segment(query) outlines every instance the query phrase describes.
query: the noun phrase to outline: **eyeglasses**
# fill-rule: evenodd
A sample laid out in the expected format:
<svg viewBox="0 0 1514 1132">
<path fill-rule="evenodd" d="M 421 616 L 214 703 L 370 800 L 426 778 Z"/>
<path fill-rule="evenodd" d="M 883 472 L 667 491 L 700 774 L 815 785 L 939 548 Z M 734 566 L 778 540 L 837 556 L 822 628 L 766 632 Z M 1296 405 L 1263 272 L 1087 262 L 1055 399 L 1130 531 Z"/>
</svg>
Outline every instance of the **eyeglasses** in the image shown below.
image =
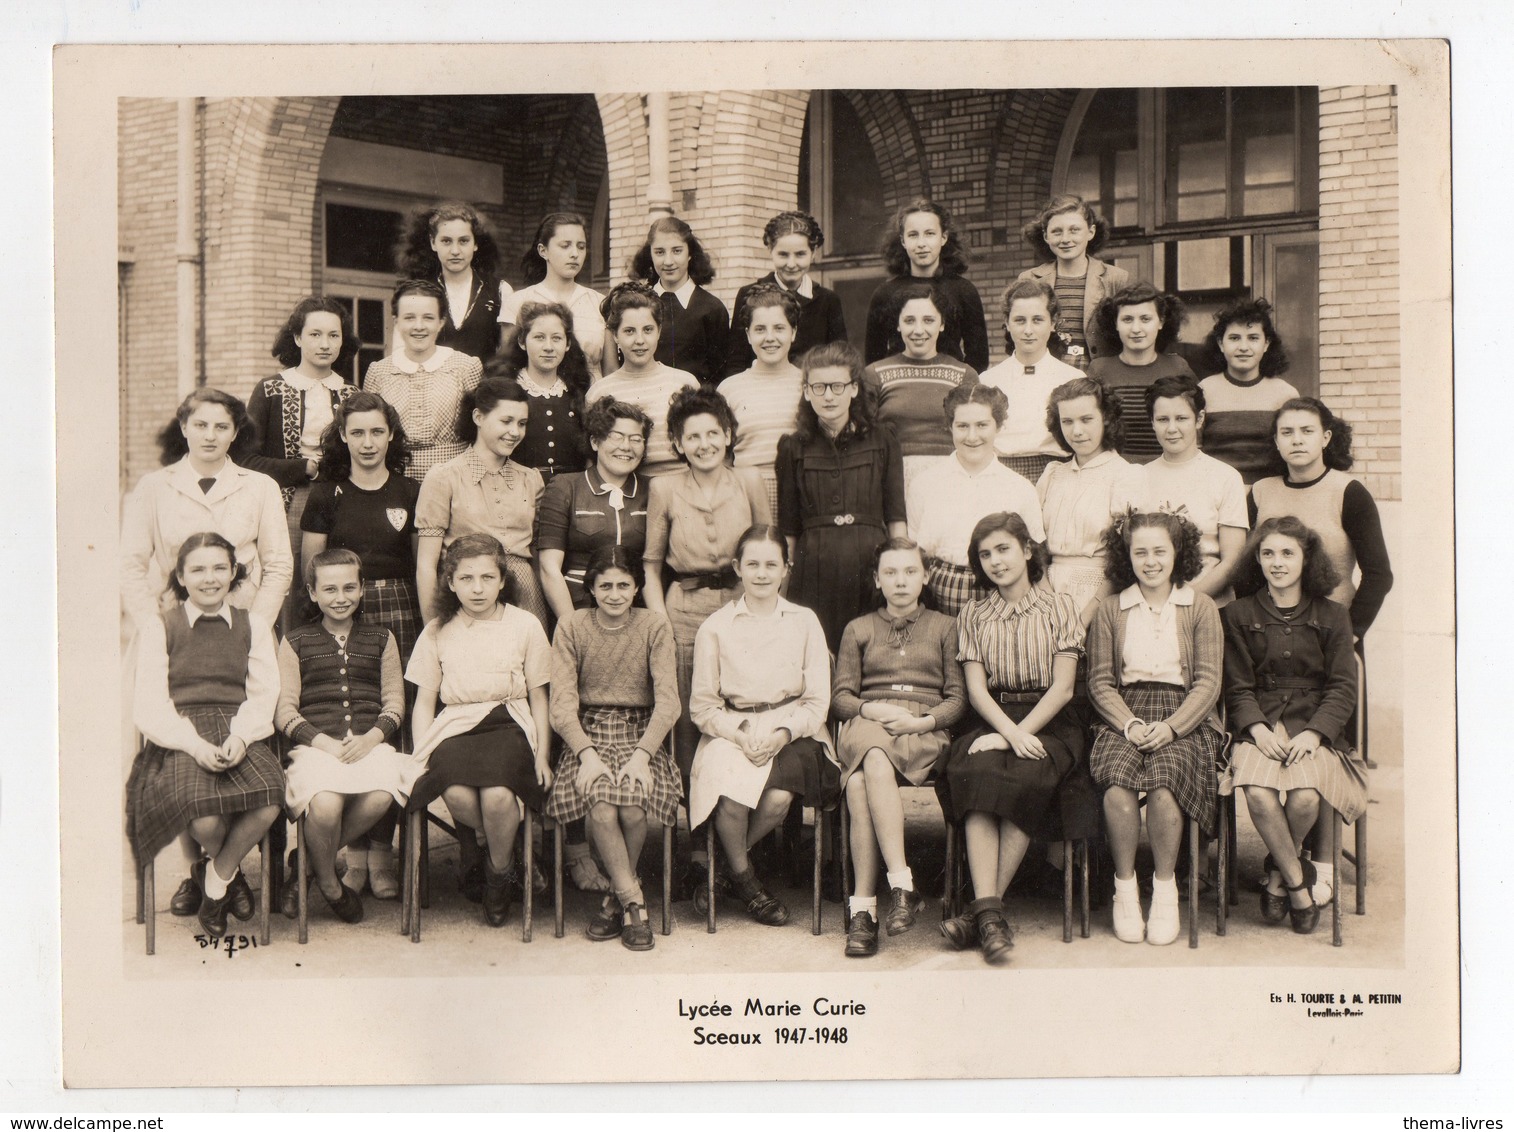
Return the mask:
<svg viewBox="0 0 1514 1132">
<path fill-rule="evenodd" d="M 856 384 L 851 381 L 833 382 L 810 383 L 806 386 L 812 396 L 821 396 L 828 393 L 834 396 L 839 396 Z"/>
<path fill-rule="evenodd" d="M 644 447 L 646 442 L 645 438 L 641 433 L 629 434 L 618 431 L 611 431 L 605 435 L 605 443 L 612 444 L 625 444 L 635 447 Z"/>
</svg>

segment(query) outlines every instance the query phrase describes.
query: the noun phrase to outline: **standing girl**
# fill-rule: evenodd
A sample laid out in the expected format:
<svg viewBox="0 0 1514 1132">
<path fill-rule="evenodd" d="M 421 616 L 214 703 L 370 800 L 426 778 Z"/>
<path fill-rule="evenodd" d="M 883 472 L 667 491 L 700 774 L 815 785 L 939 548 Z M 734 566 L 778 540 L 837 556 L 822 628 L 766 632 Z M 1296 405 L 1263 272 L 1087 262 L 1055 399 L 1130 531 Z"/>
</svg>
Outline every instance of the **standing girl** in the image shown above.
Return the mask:
<svg viewBox="0 0 1514 1132">
<path fill-rule="evenodd" d="M 744 331 L 755 356 L 751 368 L 722 380 L 717 391 L 729 402 L 739 426 L 739 436 L 734 448 L 734 462 L 737 467 L 756 467 L 767 489 L 771 513 L 777 514 L 777 479 L 775 467 L 779 439 L 798 427 L 803 381 L 801 369 L 790 360 L 790 350 L 800 312 L 799 301 L 778 285 L 760 284 L 748 289 L 737 311 L 737 328 Z"/>
<path fill-rule="evenodd" d="M 972 564 L 971 533 L 984 515 L 1004 511 L 1019 515 L 1031 538 L 1038 543 L 1045 539 L 1037 494 L 1031 483 L 996 459 L 995 438 L 1006 418 L 1007 404 L 1003 391 L 987 385 L 962 385 L 949 392 L 941 408 L 954 444 L 954 455 L 918 475 L 906 493 L 910 536 L 920 544 L 928 565 L 927 579 L 938 610 L 952 617 L 960 614 L 970 601 L 989 596 L 980 581 L 980 571 Z"/>
<path fill-rule="evenodd" d="M 1230 576 L 1242 558 L 1248 524 L 1245 489 L 1238 472 L 1199 450 L 1199 437 L 1205 421 L 1205 398 L 1192 378 L 1166 377 L 1159 380 L 1145 391 L 1146 412 L 1162 450 L 1161 458 L 1132 469 L 1124 481 L 1130 507 L 1143 512 L 1165 511 L 1184 515 L 1199 530 L 1202 571 L 1192 580 L 1195 588 L 1222 605 L 1231 600 Z"/>
<path fill-rule="evenodd" d="M 813 216 L 801 211 L 785 211 L 773 217 L 764 228 L 763 243 L 770 253 L 774 270 L 766 276 L 738 290 L 733 307 L 739 312 L 751 288 L 767 284 L 778 285 L 795 298 L 801 307 L 790 351 L 790 359 L 795 360 L 815 346 L 846 340 L 847 336 L 841 300 L 835 292 L 814 282 L 809 273 L 815 255 L 824 244 L 824 233 Z M 751 367 L 754 357 L 753 348 L 744 331 L 737 327 L 731 332 L 724 371 L 728 375 L 743 372 Z"/>
<path fill-rule="evenodd" d="M 500 331 L 498 318 L 502 302 L 512 289 L 499 278 L 497 244 L 491 231 L 475 210 L 464 202 L 449 201 L 412 212 L 397 252 L 398 273 L 401 279 L 426 279 L 435 281 L 445 294 L 444 318 L 437 343 L 487 362 L 500 348 Z"/>
<path fill-rule="evenodd" d="M 1174 872 L 1186 814 L 1210 832 L 1215 824 L 1215 761 L 1224 743 L 1217 713 L 1224 643 L 1220 617 L 1213 600 L 1188 585 L 1200 572 L 1199 534 L 1194 525 L 1175 513 L 1131 513 L 1111 525 L 1106 533 L 1106 569 L 1116 592 L 1102 601 L 1089 630 L 1089 698 L 1101 717 L 1090 759 L 1093 778 L 1104 791 L 1105 825 L 1115 871 L 1114 932 L 1123 942 L 1169 945 L 1180 933 L 1178 893 Z M 1134 871 L 1141 819 L 1139 794 L 1146 794 L 1148 835 L 1155 862 L 1149 925 L 1143 915 Z"/>
<path fill-rule="evenodd" d="M 787 569 L 787 546 L 776 528 L 756 524 L 738 539 L 734 563 L 743 596 L 713 612 L 701 627 L 696 640 L 694 682 L 689 706 L 702 735 L 692 769 L 688 809 L 692 827 L 714 814 L 715 830 L 728 865 L 731 889 L 758 923 L 777 927 L 787 922 L 789 909 L 756 878 L 747 853 L 752 845 L 781 824 L 794 798 L 818 809 L 835 803 L 838 777 L 826 725 L 830 694 L 829 652 L 815 614 L 787 601 L 779 594 Z"/>
<path fill-rule="evenodd" d="M 1211 364 L 1219 362 L 1224 368 L 1199 382 L 1207 404 L 1204 448 L 1207 453 L 1237 469 L 1247 485 L 1269 472 L 1274 464 L 1271 424 L 1276 411 L 1284 402 L 1299 397 L 1298 389 L 1277 376 L 1288 369 L 1288 354 L 1274 326 L 1271 305 L 1264 299 L 1238 301 L 1216 313 L 1214 326 L 1205 342 Z"/>
<path fill-rule="evenodd" d="M 891 905 L 884 922 L 890 936 L 909 930 L 922 904 L 905 852 L 903 807 L 898 779 L 921 786 L 950 742 L 950 732 L 966 709 L 962 671 L 956 659 L 957 633 L 954 619 L 920 606 L 926 568 L 919 546 L 908 539 L 891 538 L 878 546 L 872 577 L 884 600 L 883 608 L 854 619 L 846 628 L 837 654 L 831 711 L 842 722 L 838 744 L 851 827 L 851 850 L 856 872 L 855 892 L 850 899 L 846 956 L 865 957 L 876 953 L 878 940 L 877 887 L 880 850 L 885 867 Z"/>
<path fill-rule="evenodd" d="M 1301 845 L 1317 821 L 1322 799 L 1351 823 L 1366 812 L 1366 773 L 1353 758 L 1348 728 L 1357 703 L 1357 671 L 1350 620 L 1346 609 L 1326 597 L 1338 582 L 1319 537 L 1299 520 L 1290 516 L 1267 519 L 1259 525 L 1248 545 L 1248 561 L 1254 561 L 1265 581 L 1265 589 L 1222 610 L 1225 637 L 1224 685 L 1230 725 L 1237 738 L 1225 789 L 1243 787 L 1250 815 L 1269 852 L 1262 902 L 1263 919 L 1272 924 L 1290 917 L 1294 932 L 1312 933 L 1321 914 L 1312 890 L 1317 878 L 1315 863 L 1300 856 Z"/>
<path fill-rule="evenodd" d="M 427 280 L 406 280 L 397 285 L 390 303 L 402 349 L 369 365 L 362 388 L 386 399 L 398 412 L 409 440 L 405 472 L 420 482 L 430 469 L 459 455 L 468 445 L 457 432 L 457 419 L 464 397 L 477 385 L 483 373 L 479 358 L 437 343 L 446 297 L 440 286 Z"/>
<path fill-rule="evenodd" d="M 436 617 L 423 631 L 405 675 L 419 689 L 411 725 L 416 738 L 415 760 L 425 769 L 408 802 L 413 811 L 442 796 L 456 825 L 460 844 L 473 843 L 480 828 L 485 835 L 483 910 L 487 924 L 497 927 L 506 922 L 513 893 L 512 853 L 523 807 L 540 808 L 551 785 L 549 708 L 550 648 L 540 622 L 508 602 L 511 564 L 503 547 L 489 534 L 468 533 L 451 542 L 442 558 Z"/>
<path fill-rule="evenodd" d="M 488 374 L 515 380 L 530 397 L 532 407 L 524 437 L 513 455 L 516 462 L 537 470 L 548 484 L 558 474 L 577 472 L 584 466 L 582 418 L 590 378 L 583 352 L 573 334 L 573 315 L 559 303 L 521 303 L 510 341 L 508 358 L 503 366 L 485 367 Z"/>
<path fill-rule="evenodd" d="M 984 310 L 977 288 L 964 278 L 969 262 L 946 207 L 919 197 L 896 211 L 881 253 L 891 277 L 875 290 L 869 305 L 864 356 L 867 363 L 878 361 L 903 348 L 894 321 L 898 290 L 912 280 L 933 283 L 944 305 L 940 350 L 982 372 L 989 364 L 989 347 Z"/>
<path fill-rule="evenodd" d="M 503 546 L 512 603 L 536 617 L 546 631 L 547 609 L 532 562 L 532 539 L 537 505 L 545 488 L 539 473 L 515 462 L 511 457 L 525 433 L 529 409 L 526 391 L 515 382 L 491 376 L 465 397 L 457 434 L 469 445 L 462 454 L 431 470 L 421 487 L 416 507 L 417 551 L 417 586 L 422 609 L 432 609 L 438 596 L 437 564 L 445 548 L 460 536 L 478 533 L 494 536 Z"/>
<path fill-rule="evenodd" d="M 868 567 L 880 542 L 905 533 L 904 481 L 899 446 L 892 433 L 878 425 L 871 396 L 863 384 L 861 360 L 853 346 L 838 342 L 809 351 L 802 360 L 805 389 L 798 430 L 779 441 L 777 459 L 779 519 L 794 566 L 789 595 L 794 601 L 817 612 L 829 647 L 837 647 L 847 623 L 877 603 Z"/>
<path fill-rule="evenodd" d="M 362 919 L 361 887 L 338 880 L 335 871 L 336 852 L 342 845 L 364 838 L 395 802 L 403 806 L 420 768 L 394 746 L 404 715 L 404 687 L 400 655 L 391 633 L 358 617 L 364 586 L 360 558 L 351 550 L 332 548 L 308 559 L 306 587 L 320 617 L 292 629 L 279 647 L 280 693 L 274 723 L 291 742 L 285 804 L 293 818 L 305 817 L 311 868 L 321 893 L 337 917 L 352 924 Z"/>
<path fill-rule="evenodd" d="M 1080 197 L 1066 193 L 1053 198 L 1022 229 L 1022 236 L 1040 263 L 1022 273 L 1016 281 L 1034 280 L 1052 287 L 1058 299 L 1057 333 L 1065 345 L 1066 359 L 1081 370 L 1087 370 L 1091 359 L 1105 352 L 1094 327 L 1095 311 L 1103 300 L 1131 283 L 1127 271 L 1094 257 L 1108 239 L 1106 227 L 1094 209 Z"/>
<path fill-rule="evenodd" d="M 723 303 L 704 288 L 716 275 L 710 257 L 687 223 L 671 215 L 653 222 L 646 241 L 633 258 L 630 275 L 654 286 L 663 306 L 663 329 L 655 356 L 659 362 L 692 373 L 702 385 L 714 384 L 722 375 L 730 334 L 730 317 Z"/>
<path fill-rule="evenodd" d="M 940 415 L 943 398 L 957 386 L 977 384 L 977 370 L 963 362 L 937 353 L 937 343 L 944 323 L 943 302 L 933 284 L 912 282 L 897 291 L 894 321 L 903 342 L 903 351 L 867 366 L 863 379 L 877 398 L 879 420 L 888 423 L 897 435 L 903 456 L 906 484 L 927 467 L 940 462 L 952 453 L 952 438 Z"/>
<path fill-rule="evenodd" d="M 637 869 L 649 825 L 675 826 L 681 790 L 678 773 L 664 743 L 679 711 L 673 638 L 667 619 L 634 605 L 641 562 L 622 546 L 605 546 L 591 557 L 584 580 L 595 606 L 575 612 L 559 623 L 554 639 L 551 697 L 552 724 L 566 745 L 546 811 L 555 820 L 569 824 L 588 817 L 590 834 L 610 875 L 612 889 L 586 930 L 589 939 L 603 941 L 619 937 L 628 950 L 649 950 L 655 945 Z"/>
<path fill-rule="evenodd" d="M 1005 341 L 1010 356 L 980 375 L 980 382 L 1001 389 L 1009 401 L 1006 422 L 994 442 L 1001 462 L 1031 482 L 1035 483 L 1048 464 L 1065 453 L 1044 421 L 1049 396 L 1058 386 L 1083 376 L 1077 368 L 1057 359 L 1049 348 L 1058 313 L 1056 293 L 1050 286 L 1037 280 L 1022 280 L 1008 287 L 1003 298 Z"/>
<path fill-rule="evenodd" d="M 503 339 L 509 340 L 519 319 L 519 307 L 526 302 L 560 303 L 571 312 L 575 336 L 585 354 L 591 382 L 614 368 L 614 345 L 608 340 L 600 311 L 603 295 L 575 282 L 588 259 L 587 226 L 577 213 L 550 213 L 541 221 L 534 238 L 522 256 L 519 266 L 527 285 L 502 298 L 498 318 Z"/>
<path fill-rule="evenodd" d="M 1168 377 L 1196 380 L 1186 361 L 1178 355 L 1165 352 L 1178 336 L 1186 314 L 1180 300 L 1145 283 L 1138 283 L 1121 290 L 1100 303 L 1095 314 L 1096 333 L 1118 353 L 1100 355 L 1089 367 L 1089 375 L 1102 381 L 1118 398 L 1125 415 L 1132 420 L 1141 419 L 1144 392 L 1160 379 Z M 1142 429 L 1127 435 L 1121 454 L 1134 462 L 1147 462 L 1161 452 L 1155 438 L 1145 435 Z"/>
<path fill-rule="evenodd" d="M 206 856 L 194 865 L 195 880 L 203 895 L 197 909 L 203 932 L 217 939 L 226 932 L 228 909 L 245 921 L 255 913 L 252 893 L 240 871 L 241 860 L 258 843 L 281 811 L 286 784 L 278 760 L 263 741 L 271 734 L 279 681 L 271 623 L 228 604 L 228 597 L 244 577 L 231 542 L 217 532 L 191 534 L 178 549 L 170 583 L 176 602 L 158 621 L 140 626 L 133 718 L 145 740 L 127 782 L 127 828 L 138 869 L 185 830 Z"/>
<path fill-rule="evenodd" d="M 635 405 L 647 414 L 653 426 L 641 472 L 650 478 L 678 471 L 679 461 L 666 426 L 669 402 L 678 391 L 700 385 L 693 375 L 660 362 L 657 357 L 663 322 L 663 307 L 660 299 L 645 283 L 631 282 L 614 287 L 601 309 L 622 365 L 593 386 L 590 399 L 595 402 L 607 397 Z"/>
<path fill-rule="evenodd" d="M 959 651 L 969 702 L 978 715 L 978 725 L 955 740 L 937 777 L 937 793 L 947 820 L 962 825 L 974 899 L 964 914 L 942 923 L 942 932 L 957 949 L 979 944 L 990 964 L 1006 961 L 1014 936 L 1005 919 L 1003 897 L 1032 840 L 1081 839 L 1098 833 L 1097 810 L 1084 759 L 1084 730 L 1069 708 L 1084 634 L 1071 598 L 1037 587 L 1044 571 L 1044 553 L 1018 514 L 1000 512 L 985 516 L 973 530 L 970 543 L 974 572 L 990 596 L 970 603 L 958 620 Z"/>
<path fill-rule="evenodd" d="M 1110 592 L 1105 570 L 1103 533 L 1113 517 L 1125 510 L 1128 491 L 1124 483 L 1131 467 L 1118 453 L 1124 430 L 1119 403 L 1101 382 L 1082 376 L 1057 387 L 1048 399 L 1045 427 L 1072 459 L 1048 463 L 1036 485 L 1046 531 L 1046 546 L 1052 556 L 1046 579 L 1053 590 L 1073 596 L 1086 629 L 1102 598 Z"/>
</svg>

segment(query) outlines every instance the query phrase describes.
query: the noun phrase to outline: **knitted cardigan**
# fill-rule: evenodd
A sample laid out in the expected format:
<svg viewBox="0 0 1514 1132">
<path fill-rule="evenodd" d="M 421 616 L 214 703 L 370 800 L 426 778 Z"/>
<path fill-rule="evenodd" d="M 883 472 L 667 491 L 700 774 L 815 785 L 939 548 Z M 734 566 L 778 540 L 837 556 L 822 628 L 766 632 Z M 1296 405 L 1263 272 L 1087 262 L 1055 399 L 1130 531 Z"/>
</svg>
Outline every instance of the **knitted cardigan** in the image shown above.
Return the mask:
<svg viewBox="0 0 1514 1132">
<path fill-rule="evenodd" d="M 1217 709 L 1220 696 L 1224 649 L 1224 632 L 1218 608 L 1208 596 L 1195 592 L 1193 605 L 1175 605 L 1183 686 L 1188 692 L 1178 709 L 1166 721 L 1178 737 L 1185 736 L 1206 722 L 1217 731 L 1224 731 Z M 1120 694 L 1123 653 L 1130 610 L 1120 608 L 1120 596 L 1117 592 L 1102 599 L 1088 632 L 1088 696 L 1109 727 L 1122 732 L 1134 716 Z"/>
</svg>

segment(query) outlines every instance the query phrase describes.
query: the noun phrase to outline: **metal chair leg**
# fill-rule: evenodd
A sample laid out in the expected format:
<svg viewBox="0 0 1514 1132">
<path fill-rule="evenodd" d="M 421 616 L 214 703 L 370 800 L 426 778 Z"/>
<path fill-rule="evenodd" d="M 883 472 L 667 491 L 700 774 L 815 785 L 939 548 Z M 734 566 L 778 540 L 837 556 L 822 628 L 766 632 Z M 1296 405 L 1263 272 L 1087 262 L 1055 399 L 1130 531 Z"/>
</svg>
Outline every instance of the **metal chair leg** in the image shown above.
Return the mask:
<svg viewBox="0 0 1514 1132">
<path fill-rule="evenodd" d="M 532 942 L 534 901 L 534 853 L 533 814 L 529 807 L 525 812 L 524 822 L 522 875 L 523 911 L 522 943 Z"/>
<path fill-rule="evenodd" d="M 706 883 L 707 887 L 707 934 L 716 934 L 715 890 L 716 886 L 716 851 L 713 813 L 706 823 L 707 867 Z"/>
<path fill-rule="evenodd" d="M 673 823 L 664 826 L 663 843 L 662 912 L 662 921 L 661 934 L 667 936 L 671 934 L 672 921 L 671 917 L 674 845 L 676 830 L 676 808 Z"/>
<path fill-rule="evenodd" d="M 1199 897 L 1199 883 L 1201 843 L 1198 821 L 1190 818 L 1188 823 L 1190 860 L 1188 883 L 1189 925 L 1189 947 L 1195 950 L 1199 945 L 1198 917 Z"/>
<path fill-rule="evenodd" d="M 140 873 L 141 895 L 141 910 L 145 925 L 145 934 L 146 954 L 150 956 L 155 955 L 155 861 L 149 858 L 141 867 Z"/>
<path fill-rule="evenodd" d="M 1227 934 L 1229 874 L 1230 863 L 1229 858 L 1230 836 L 1234 814 L 1233 802 L 1234 794 L 1220 798 L 1217 808 L 1218 825 L 1216 875 L 1216 934 L 1222 937 Z"/>
<path fill-rule="evenodd" d="M 410 936 L 413 943 L 419 943 L 421 939 L 423 892 L 422 879 L 426 862 L 426 844 L 429 836 L 427 821 L 423 810 L 416 809 L 409 814 L 410 829 L 408 858 L 407 862 L 411 915 L 409 925 Z"/>
<path fill-rule="evenodd" d="M 554 839 L 553 843 L 554 857 L 553 880 L 555 920 L 554 927 L 554 938 L 564 938 L 565 934 L 563 885 L 564 823 L 558 820 L 554 825 Z"/>
<path fill-rule="evenodd" d="M 957 913 L 955 905 L 958 888 L 956 872 L 956 827 L 949 819 L 945 824 L 945 838 L 944 889 L 942 899 L 942 921 L 953 918 Z"/>
<path fill-rule="evenodd" d="M 420 865 L 418 872 L 419 898 L 419 907 L 430 908 L 430 888 L 429 839 L 429 825 L 430 815 L 423 810 L 421 814 Z"/>
<path fill-rule="evenodd" d="M 275 867 L 271 831 L 265 831 L 261 844 L 261 855 L 262 859 L 260 905 L 260 925 L 259 946 L 268 946 L 271 940 L 271 915 L 273 871 Z"/>
<path fill-rule="evenodd" d="M 1090 937 L 1091 918 L 1090 911 L 1090 866 L 1089 859 L 1092 842 L 1085 838 L 1079 845 L 1079 877 L 1081 892 L 1081 937 L 1086 939 Z"/>
<path fill-rule="evenodd" d="M 1355 874 L 1356 914 L 1366 915 L 1366 894 L 1368 878 L 1367 827 L 1368 817 L 1364 812 L 1355 822 L 1355 843 L 1356 847 Z"/>
<path fill-rule="evenodd" d="M 306 815 L 301 815 L 296 824 L 296 875 L 292 881 L 296 886 L 298 906 L 298 943 L 303 945 L 308 943 L 308 925 L 309 903 L 308 882 L 309 868 L 307 855 L 308 851 L 306 836 Z"/>
<path fill-rule="evenodd" d="M 402 811 L 398 829 L 399 835 L 399 857 L 401 876 L 400 919 L 400 934 L 407 934 L 409 929 L 411 893 L 409 861 L 411 837 L 410 826 L 410 814 L 408 808 Z"/>
<path fill-rule="evenodd" d="M 135 866 L 135 921 L 140 925 L 145 923 L 144 908 L 144 884 L 145 874 L 143 868 Z"/>
</svg>

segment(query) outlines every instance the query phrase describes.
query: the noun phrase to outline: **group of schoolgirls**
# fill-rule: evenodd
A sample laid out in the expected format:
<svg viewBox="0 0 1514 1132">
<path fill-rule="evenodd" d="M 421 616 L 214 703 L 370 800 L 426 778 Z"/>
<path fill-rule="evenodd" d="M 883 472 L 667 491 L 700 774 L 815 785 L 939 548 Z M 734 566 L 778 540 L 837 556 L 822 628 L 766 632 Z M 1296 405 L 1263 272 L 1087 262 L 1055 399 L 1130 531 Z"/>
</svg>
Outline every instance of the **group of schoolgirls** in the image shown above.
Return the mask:
<svg viewBox="0 0 1514 1132">
<path fill-rule="evenodd" d="M 896 216 L 885 254 L 892 272 L 869 310 L 867 359 L 845 345 L 839 300 L 807 274 L 823 235 L 805 213 L 780 213 L 763 232 L 775 271 L 737 294 L 737 326 L 708 291 L 710 259 L 682 220 L 656 221 L 632 268 L 656 284 L 625 283 L 604 298 L 575 282 L 588 257 L 584 224 L 570 213 L 546 217 L 522 263 L 530 285 L 515 292 L 495 277 L 493 238 L 468 206 L 442 205 L 416 217 L 393 302 L 397 348 L 354 389 L 340 378 L 358 343 L 345 309 L 328 299 L 302 302 L 274 348 L 288 369 L 258 386 L 249 407 L 211 389 L 190 397 L 166 432 L 164 480 L 198 481 L 206 530 L 165 506 L 126 520 L 130 593 L 155 558 L 177 599 L 140 625 L 137 720 L 145 742 L 129 783 L 129 831 L 140 860 L 187 830 L 195 864 L 184 889 L 210 935 L 254 905 L 239 862 L 281 812 L 305 816 L 313 882 L 340 919 L 360 919 L 362 885 L 392 897 L 392 804 L 446 802 L 488 923 L 503 924 L 519 884 L 512 858 L 524 806 L 569 824 L 569 860 L 607 891 L 588 936 L 653 946 L 636 867 L 649 824 L 671 824 L 686 791 L 692 826 L 713 822 L 721 853 L 719 887 L 767 925 L 787 922 L 787 910 L 756 876 L 749 853 L 799 798 L 814 806 L 847 792 L 857 884 L 848 906 L 848 956 L 909 928 L 923 904 L 905 856 L 899 783 L 934 780 L 945 812 L 964 832 L 974 902 L 942 932 L 1000 962 L 1013 944 L 1002 897 L 1032 842 L 1106 832 L 1115 871 L 1114 931 L 1126 941 L 1172 942 L 1179 930 L 1174 870 L 1183 814 L 1212 826 L 1222 673 L 1235 743 L 1224 786 L 1241 785 L 1268 850 L 1263 916 L 1311 931 L 1331 881 L 1303 847 L 1329 805 L 1354 817 L 1366 800 L 1346 730 L 1356 703 L 1353 649 L 1392 582 L 1371 496 L 1349 475 L 1349 427 L 1275 377 L 1286 357 L 1264 301 L 1222 311 L 1210 340 L 1224 368 L 1201 384 L 1167 348 L 1183 319 L 1179 303 L 1093 257 L 1105 234 L 1088 204 L 1057 197 L 1026 229 L 1049 263 L 1026 272 L 1004 295 L 1007 360 L 988 369 L 984 313 L 945 209 L 917 200 Z M 283 530 L 262 498 L 254 519 L 216 510 L 240 435 L 247 464 L 273 477 Z M 1123 404 L 1135 385 L 1161 455 L 1144 467 L 1124 460 Z M 272 624 L 292 572 L 289 531 L 303 539 L 306 621 L 291 594 L 276 654 Z M 1155 871 L 1148 919 L 1133 875 L 1143 794 Z M 1252 476 L 1276 454 L 1287 470 L 1245 492 L 1239 473 L 1198 446 L 1215 420 L 1225 456 Z M 263 742 L 275 727 L 289 742 L 286 770 Z M 1252 594 L 1216 610 L 1253 566 Z M 880 857 L 890 908 L 878 914 Z"/>
</svg>

